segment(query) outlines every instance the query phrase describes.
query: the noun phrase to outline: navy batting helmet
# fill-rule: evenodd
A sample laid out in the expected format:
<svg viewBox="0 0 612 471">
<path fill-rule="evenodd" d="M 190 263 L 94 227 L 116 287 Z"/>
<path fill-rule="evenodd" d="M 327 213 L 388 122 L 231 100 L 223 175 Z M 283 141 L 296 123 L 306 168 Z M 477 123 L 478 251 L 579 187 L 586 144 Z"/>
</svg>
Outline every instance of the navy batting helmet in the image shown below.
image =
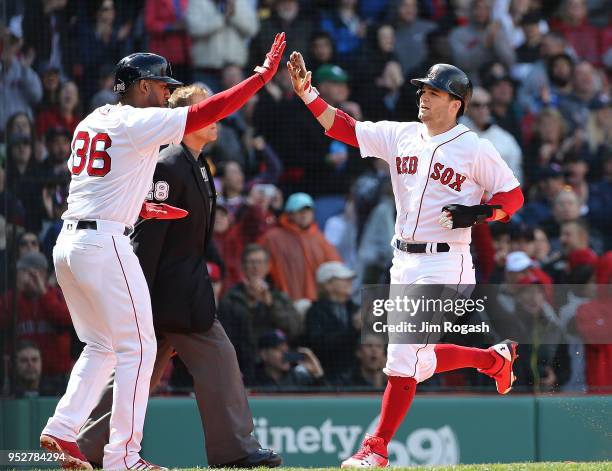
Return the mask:
<svg viewBox="0 0 612 471">
<path fill-rule="evenodd" d="M 151 53 L 134 53 L 125 57 L 118 62 L 115 68 L 115 78 L 113 90 L 117 93 L 123 93 L 134 83 L 143 79 L 161 81 L 175 87 L 183 85 L 180 81 L 175 80 L 172 76 L 172 72 L 170 64 L 165 58 L 159 55 Z"/>
<path fill-rule="evenodd" d="M 419 87 L 417 94 L 417 105 L 424 85 L 430 86 L 448 93 L 461 101 L 462 105 L 459 111 L 458 116 L 462 115 L 467 107 L 472 93 L 472 83 L 466 74 L 460 69 L 452 65 L 446 64 L 435 64 L 429 69 L 426 78 L 421 78 L 411 79 L 411 83 Z"/>
</svg>

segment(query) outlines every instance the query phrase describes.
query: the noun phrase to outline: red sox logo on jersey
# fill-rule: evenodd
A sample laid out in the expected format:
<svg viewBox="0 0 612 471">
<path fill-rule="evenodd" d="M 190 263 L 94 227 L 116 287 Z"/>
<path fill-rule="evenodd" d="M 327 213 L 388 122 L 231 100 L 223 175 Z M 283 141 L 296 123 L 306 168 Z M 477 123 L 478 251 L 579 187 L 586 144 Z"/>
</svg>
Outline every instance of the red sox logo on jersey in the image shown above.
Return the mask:
<svg viewBox="0 0 612 471">
<path fill-rule="evenodd" d="M 458 192 L 461 192 L 461 186 L 466 179 L 466 176 L 460 174 L 450 167 L 445 167 L 445 165 L 439 162 L 436 162 L 433 167 L 433 171 L 430 176 L 431 179 L 438 180 L 441 184 L 446 185 L 450 188 Z M 396 168 L 399 175 L 406 174 L 412 175 L 417 172 L 418 164 L 418 157 L 414 156 L 404 157 L 397 156 L 396 159 Z"/>
<path fill-rule="evenodd" d="M 460 193 L 462 183 L 466 180 L 466 176 L 460 174 L 450 167 L 445 167 L 441 162 L 436 162 L 433 167 L 435 168 L 430 176 L 431 179 L 435 180 L 439 180 L 440 183 L 444 185 L 448 185 L 448 187 Z"/>
<path fill-rule="evenodd" d="M 396 157 L 396 166 L 398 174 L 415 174 L 417 170 L 418 162 L 418 157 L 414 156 L 408 157 Z"/>
</svg>

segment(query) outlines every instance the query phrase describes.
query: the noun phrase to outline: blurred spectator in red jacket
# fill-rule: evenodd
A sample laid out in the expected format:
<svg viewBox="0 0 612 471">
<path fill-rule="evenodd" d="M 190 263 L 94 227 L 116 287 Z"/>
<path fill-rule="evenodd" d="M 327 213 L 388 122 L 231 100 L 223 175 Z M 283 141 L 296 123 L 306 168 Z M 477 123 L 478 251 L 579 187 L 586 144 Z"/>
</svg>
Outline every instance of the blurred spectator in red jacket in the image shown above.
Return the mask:
<svg viewBox="0 0 612 471">
<path fill-rule="evenodd" d="M 17 263 L 17 315 L 14 341 L 29 340 L 39 345 L 44 362 L 42 374 L 54 376 L 63 376 L 69 373 L 73 365 L 73 361 L 70 354 L 71 336 L 71 328 L 72 324 L 67 305 L 59 289 L 48 285 L 48 263 L 44 255 L 40 253 L 30 253 L 19 259 Z M 10 328 L 12 321 L 12 313 L 13 291 L 9 290 L 3 297 L 0 306 L 0 325 L 3 329 Z"/>
<path fill-rule="evenodd" d="M 587 4 L 586 0 L 565 0 L 558 19 L 551 21 L 551 28 L 563 34 L 566 39 L 580 57 L 594 64 L 601 64 L 602 56 L 600 31 L 589 22 Z"/>
<path fill-rule="evenodd" d="M 191 40 L 186 30 L 185 14 L 189 0 L 147 0 L 144 8 L 145 28 L 148 34 L 148 50 L 166 57 L 173 67 L 173 76 L 184 83 L 190 81 L 190 62 Z"/>
<path fill-rule="evenodd" d="M 596 299 L 579 306 L 575 320 L 577 329 L 585 342 L 586 364 L 586 379 L 589 392 L 594 393 L 612 393 L 612 344 L 608 344 L 612 338 L 612 284 L 612 252 L 607 252 L 598 261 L 596 276 L 598 285 L 598 295 Z"/>
<path fill-rule="evenodd" d="M 71 135 L 82 118 L 80 109 L 79 90 L 74 82 L 68 81 L 63 83 L 59 91 L 58 107 L 44 108 L 38 115 L 36 119 L 36 127 L 38 136 L 44 136 L 51 127 L 61 127 L 67 129 Z"/>
</svg>

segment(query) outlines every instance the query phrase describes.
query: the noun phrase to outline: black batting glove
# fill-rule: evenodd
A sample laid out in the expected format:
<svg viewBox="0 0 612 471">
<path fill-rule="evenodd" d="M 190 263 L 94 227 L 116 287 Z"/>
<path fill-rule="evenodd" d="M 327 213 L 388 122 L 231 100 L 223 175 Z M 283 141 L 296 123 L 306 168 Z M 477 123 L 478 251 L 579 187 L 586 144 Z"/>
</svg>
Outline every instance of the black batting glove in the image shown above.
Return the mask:
<svg viewBox="0 0 612 471">
<path fill-rule="evenodd" d="M 445 205 L 442 209 L 442 213 L 439 219 L 440 225 L 448 229 L 465 228 L 470 227 L 483 222 L 494 215 L 494 209 L 501 209 L 501 205 L 489 205 L 485 204 L 469 206 L 457 204 Z"/>
</svg>

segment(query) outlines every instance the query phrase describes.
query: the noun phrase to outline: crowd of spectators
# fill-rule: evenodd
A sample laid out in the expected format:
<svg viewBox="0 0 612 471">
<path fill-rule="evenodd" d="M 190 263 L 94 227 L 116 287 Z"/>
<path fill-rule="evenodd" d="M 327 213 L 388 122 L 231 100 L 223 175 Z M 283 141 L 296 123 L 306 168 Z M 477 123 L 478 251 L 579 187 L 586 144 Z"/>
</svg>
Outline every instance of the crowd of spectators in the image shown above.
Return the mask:
<svg viewBox="0 0 612 471">
<path fill-rule="evenodd" d="M 612 275 L 612 118 L 609 81 L 612 68 L 612 30 L 609 3 L 604 0 L 122 0 L 8 0 L 0 24 L 0 198 L 1 324 L 3 331 L 3 391 L 21 395 L 54 394 L 61 390 L 80 348 L 72 328 L 68 309 L 53 274 L 51 252 L 61 226 L 70 174 L 66 164 L 75 127 L 93 108 L 119 100 L 112 91 L 114 63 L 129 53 L 142 49 L 164 55 L 171 61 L 175 77 L 187 83 L 201 82 L 213 93 L 239 83 L 262 60 L 276 31 L 287 32 L 287 52 L 301 50 L 322 98 L 359 120 L 416 120 L 417 106 L 410 78 L 424 75 L 434 62 L 453 63 L 468 73 L 476 88 L 462 123 L 493 143 L 522 184 L 527 202 L 510 224 L 479 225 L 473 229 L 473 250 L 478 282 L 499 284 L 498 306 L 545 323 L 548 339 L 522 345 L 517 370 L 519 388 L 530 391 L 612 392 L 612 345 L 606 345 L 612 320 L 607 285 Z M 203 150 L 217 181 L 218 198 L 212 255 L 207 267 L 217 295 L 218 315 L 236 349 L 246 385 L 255 389 L 384 388 L 385 345 L 376 336 L 359 337 L 362 326 L 357 292 L 362 285 L 388 282 L 395 209 L 387 164 L 379 159 L 360 159 L 358 150 L 328 138 L 293 92 L 287 72 L 282 71 L 243 108 L 218 124 L 218 138 Z M 482 374 L 448 373 L 425 384 L 432 388 L 493 387 Z M 159 392 L 189 389 L 190 380 L 179 360 L 173 362 Z M 511 323 L 517 336 L 532 332 L 531 321 Z M 553 290 L 559 284 L 572 284 L 571 290 Z"/>
</svg>

